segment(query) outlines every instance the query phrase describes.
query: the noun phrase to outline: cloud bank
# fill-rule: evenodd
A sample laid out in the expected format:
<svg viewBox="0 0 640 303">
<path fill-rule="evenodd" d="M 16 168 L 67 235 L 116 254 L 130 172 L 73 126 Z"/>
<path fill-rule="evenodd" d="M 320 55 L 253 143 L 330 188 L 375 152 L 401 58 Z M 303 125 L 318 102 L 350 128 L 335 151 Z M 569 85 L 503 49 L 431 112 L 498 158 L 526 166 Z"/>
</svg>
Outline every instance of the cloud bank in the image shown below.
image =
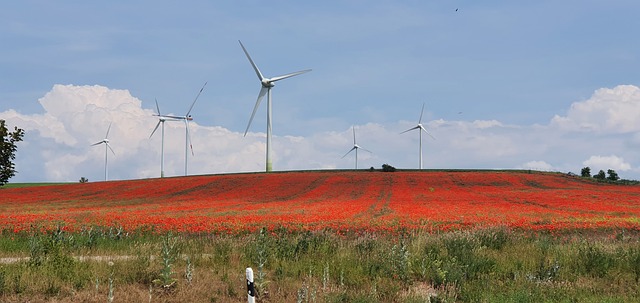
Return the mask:
<svg viewBox="0 0 640 303">
<path fill-rule="evenodd" d="M 425 126 L 437 139 L 423 136 L 424 168 L 518 168 L 568 172 L 579 172 L 582 166 L 591 166 L 593 170 L 614 168 L 625 178 L 640 178 L 638 150 L 640 139 L 640 89 L 632 84 L 596 90 L 589 99 L 573 103 L 564 115 L 555 115 L 547 123 L 532 125 L 507 125 L 498 120 L 478 121 L 449 121 L 438 119 L 427 122 Z M 160 131 L 149 137 L 158 120 L 153 109 L 142 108 L 142 102 L 127 91 L 98 86 L 55 85 L 47 94 L 38 100 L 44 113 L 25 115 L 10 109 L 0 113 L 0 119 L 26 130 L 25 142 L 20 143 L 16 165 L 19 172 L 11 182 L 60 181 L 77 181 L 81 176 L 93 181 L 103 180 L 105 148 L 90 145 L 103 139 L 110 123 L 109 139 L 116 155 L 109 154 L 109 179 L 151 178 L 160 176 Z M 197 115 L 190 125 L 194 156 L 189 153 L 188 174 L 208 174 L 263 171 L 265 164 L 265 133 L 246 134 L 219 126 L 199 125 Z M 340 158 L 352 147 L 353 133 L 350 129 L 313 129 L 302 136 L 274 135 L 274 170 L 353 168 L 355 164 L 353 154 Z M 399 120 L 393 123 L 356 125 L 358 144 L 373 153 L 360 152 L 358 167 L 380 167 L 384 162 L 400 168 L 417 168 L 419 164 L 418 132 L 399 133 L 414 126 L 416 121 Z M 185 155 L 185 128 L 182 122 L 174 121 L 165 123 L 165 176 L 184 175 Z"/>
</svg>

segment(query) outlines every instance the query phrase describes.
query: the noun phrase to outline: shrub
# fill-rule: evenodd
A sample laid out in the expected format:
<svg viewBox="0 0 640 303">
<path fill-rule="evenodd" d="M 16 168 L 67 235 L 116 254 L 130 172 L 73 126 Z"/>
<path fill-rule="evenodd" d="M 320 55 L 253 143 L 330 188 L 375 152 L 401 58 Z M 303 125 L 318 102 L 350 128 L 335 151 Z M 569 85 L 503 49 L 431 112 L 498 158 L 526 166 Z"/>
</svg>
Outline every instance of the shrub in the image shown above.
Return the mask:
<svg viewBox="0 0 640 303">
<path fill-rule="evenodd" d="M 598 246 L 591 243 L 582 244 L 578 249 L 577 259 L 579 268 L 584 272 L 595 277 L 604 277 L 614 264 L 614 258 L 607 252 Z"/>
<path fill-rule="evenodd" d="M 616 181 L 620 179 L 620 178 L 616 172 L 614 171 L 616 170 L 608 169 L 607 174 L 608 174 L 607 179 L 609 180 Z"/>
<path fill-rule="evenodd" d="M 382 167 L 382 171 L 385 172 L 395 172 L 396 170 L 396 168 L 392 166 L 387 164 L 383 164 Z"/>
</svg>

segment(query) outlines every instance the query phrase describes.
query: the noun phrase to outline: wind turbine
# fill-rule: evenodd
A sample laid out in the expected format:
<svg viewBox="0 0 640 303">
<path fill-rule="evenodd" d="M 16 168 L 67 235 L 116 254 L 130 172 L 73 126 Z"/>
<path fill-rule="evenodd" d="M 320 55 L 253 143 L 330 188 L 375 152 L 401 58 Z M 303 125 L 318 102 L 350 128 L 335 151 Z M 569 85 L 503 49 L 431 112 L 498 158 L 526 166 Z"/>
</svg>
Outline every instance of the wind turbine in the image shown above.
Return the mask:
<svg viewBox="0 0 640 303">
<path fill-rule="evenodd" d="M 151 134 L 149 138 L 151 138 L 161 124 L 162 124 L 161 135 L 162 139 L 161 140 L 161 178 L 165 177 L 164 176 L 164 136 L 165 132 L 164 129 L 164 125 L 165 121 L 169 120 L 170 121 L 177 121 L 176 119 L 165 116 L 163 116 L 160 112 L 159 106 L 157 100 L 157 98 L 155 101 L 157 110 L 157 114 L 153 116 L 155 116 L 159 117 L 159 120 Z"/>
<path fill-rule="evenodd" d="M 190 114 L 196 102 L 203 90 L 207 83 L 206 81 L 200 90 L 195 98 L 186 114 L 182 116 L 165 115 L 161 117 L 168 118 L 178 120 L 183 120 L 185 124 L 185 176 L 187 175 L 188 169 L 188 151 L 190 147 L 193 156 L 194 155 L 189 131 L 189 121 L 194 120 Z"/>
<path fill-rule="evenodd" d="M 341 158 L 344 158 L 350 153 L 355 150 L 355 169 L 358 169 L 358 150 L 361 149 L 370 153 L 372 152 L 359 146 L 356 142 L 356 136 L 355 127 L 353 127 L 353 133 L 354 143 L 352 149 L 351 149 Z"/>
<path fill-rule="evenodd" d="M 402 134 L 408 132 L 412 130 L 419 130 L 419 136 L 420 140 L 419 147 L 419 168 L 421 169 L 423 168 L 422 151 L 422 133 L 423 131 L 435 140 L 435 136 L 434 138 L 426 129 L 422 124 L 421 121 L 423 114 L 424 106 L 424 102 L 423 104 L 418 124 L 415 126 L 401 133 Z"/>
<path fill-rule="evenodd" d="M 109 143 L 109 141 L 108 136 L 110 131 L 111 125 L 111 123 L 110 123 L 104 139 L 98 142 L 91 145 L 91 146 L 95 146 L 101 144 L 105 144 L 105 181 L 109 180 L 108 179 L 108 151 L 111 150 L 111 151 L 115 156 L 115 153 L 111 147 Z"/>
<path fill-rule="evenodd" d="M 267 97 L 267 127 L 266 150 L 266 172 L 272 171 L 271 149 L 272 133 L 272 117 L 271 94 L 271 89 L 275 84 L 275 82 L 284 79 L 299 75 L 311 71 L 311 69 L 304 70 L 270 78 L 265 78 L 260 71 L 250 56 L 248 52 L 239 39 L 239 42 L 244 52 L 254 69 L 261 83 L 261 88 L 249 122 L 245 131 L 244 136 L 246 135 L 261 101 L 266 93 Z"/>
</svg>

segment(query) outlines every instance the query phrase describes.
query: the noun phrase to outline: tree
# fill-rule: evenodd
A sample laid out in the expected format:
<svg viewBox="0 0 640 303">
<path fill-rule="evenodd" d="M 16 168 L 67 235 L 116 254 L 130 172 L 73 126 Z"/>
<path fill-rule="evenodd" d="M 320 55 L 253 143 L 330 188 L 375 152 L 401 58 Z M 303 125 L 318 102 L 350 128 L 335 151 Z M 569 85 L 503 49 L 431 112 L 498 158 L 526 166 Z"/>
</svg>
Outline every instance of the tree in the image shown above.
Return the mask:
<svg viewBox="0 0 640 303">
<path fill-rule="evenodd" d="M 587 177 L 587 178 L 591 177 L 591 171 L 590 167 L 586 167 L 582 168 L 581 172 L 581 176 L 583 177 Z"/>
<path fill-rule="evenodd" d="M 607 179 L 609 180 L 616 181 L 620 179 L 620 178 L 617 173 L 613 170 L 612 169 L 608 169 L 607 173 L 608 175 Z"/>
<path fill-rule="evenodd" d="M 16 172 L 13 161 L 15 158 L 15 154 L 17 150 L 17 142 L 21 142 L 24 135 L 24 130 L 14 126 L 14 131 L 11 132 L 7 129 L 5 120 L 0 120 L 0 186 L 6 184 L 10 178 L 14 176 Z"/>
<path fill-rule="evenodd" d="M 382 167 L 382 171 L 385 172 L 395 172 L 396 170 L 396 168 L 392 166 L 387 164 L 383 164 Z"/>
<path fill-rule="evenodd" d="M 82 176 L 79 180 L 80 183 L 87 183 L 89 180 L 87 178 L 83 177 Z"/>
<path fill-rule="evenodd" d="M 594 175 L 593 178 L 604 180 L 606 177 L 605 172 L 602 170 L 601 170 L 597 173 L 599 174 Z"/>
</svg>

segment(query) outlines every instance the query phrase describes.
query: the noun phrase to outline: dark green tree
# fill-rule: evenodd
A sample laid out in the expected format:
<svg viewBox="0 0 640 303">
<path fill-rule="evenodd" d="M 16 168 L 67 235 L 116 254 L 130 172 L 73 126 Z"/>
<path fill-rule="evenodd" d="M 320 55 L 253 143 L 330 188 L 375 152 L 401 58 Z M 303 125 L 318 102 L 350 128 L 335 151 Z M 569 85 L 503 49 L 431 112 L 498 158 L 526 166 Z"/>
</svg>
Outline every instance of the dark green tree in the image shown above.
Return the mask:
<svg viewBox="0 0 640 303">
<path fill-rule="evenodd" d="M 6 126 L 6 121 L 0 119 L 0 187 L 7 183 L 10 178 L 14 176 L 16 172 L 14 162 L 17 149 L 17 142 L 22 141 L 24 134 L 24 130 L 14 126 L 14 132 L 9 132 Z"/>
<path fill-rule="evenodd" d="M 597 174 L 592 177 L 594 178 L 603 180 L 606 179 L 606 175 L 604 171 L 602 170 L 600 170 Z"/>
<path fill-rule="evenodd" d="M 620 179 L 620 178 L 616 172 L 612 169 L 608 169 L 607 174 L 608 174 L 607 179 L 609 180 L 616 181 Z"/>
<path fill-rule="evenodd" d="M 382 171 L 385 172 L 395 172 L 396 170 L 396 168 L 388 164 L 383 164 L 382 167 Z"/>
<path fill-rule="evenodd" d="M 582 168 L 581 172 L 581 176 L 584 177 L 591 177 L 591 171 L 590 167 L 586 167 Z"/>
</svg>

